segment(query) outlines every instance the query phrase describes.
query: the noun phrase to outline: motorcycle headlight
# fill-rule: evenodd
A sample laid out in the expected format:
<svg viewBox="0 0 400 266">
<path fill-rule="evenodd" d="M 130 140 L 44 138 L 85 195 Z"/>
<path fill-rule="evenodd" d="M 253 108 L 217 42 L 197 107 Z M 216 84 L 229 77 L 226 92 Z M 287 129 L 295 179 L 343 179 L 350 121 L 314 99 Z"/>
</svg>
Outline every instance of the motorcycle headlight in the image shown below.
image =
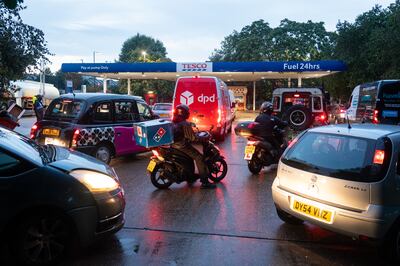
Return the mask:
<svg viewBox="0 0 400 266">
<path fill-rule="evenodd" d="M 112 191 L 118 188 L 119 188 L 119 184 L 115 179 L 108 175 L 93 171 L 87 170 L 75 170 L 71 172 L 70 171 L 70 175 L 74 177 L 87 187 L 91 192 L 105 192 Z"/>
</svg>

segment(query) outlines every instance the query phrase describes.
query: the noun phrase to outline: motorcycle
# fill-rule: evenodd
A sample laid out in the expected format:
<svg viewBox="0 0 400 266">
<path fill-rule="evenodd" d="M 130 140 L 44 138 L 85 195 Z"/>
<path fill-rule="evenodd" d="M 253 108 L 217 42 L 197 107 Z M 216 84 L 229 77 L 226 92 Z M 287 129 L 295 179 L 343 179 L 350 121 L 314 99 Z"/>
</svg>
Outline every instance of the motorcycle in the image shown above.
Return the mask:
<svg viewBox="0 0 400 266">
<path fill-rule="evenodd" d="M 195 174 L 195 165 L 193 159 L 184 153 L 169 146 L 161 146 L 152 150 L 153 156 L 152 156 L 148 165 L 147 170 L 150 174 L 151 181 L 154 186 L 160 189 L 166 189 L 174 183 L 180 183 L 185 181 L 192 185 L 199 178 L 199 174 Z M 203 141 L 201 141 L 203 153 L 203 157 L 209 171 L 209 179 L 215 183 L 222 181 L 225 177 L 228 169 L 227 164 L 218 147 L 214 145 L 210 133 L 206 131 L 196 133 L 197 137 Z"/>
<path fill-rule="evenodd" d="M 281 156 L 288 145 L 288 141 L 286 140 L 285 131 L 276 126 L 273 131 L 273 136 L 277 141 L 281 147 L 276 148 L 274 145 L 258 135 L 257 130 L 258 122 L 245 122 L 239 124 L 235 131 L 237 135 L 245 137 L 248 139 L 247 144 L 245 148 L 244 154 L 244 158 L 248 163 L 248 168 L 250 172 L 254 174 L 258 174 L 264 166 L 269 166 L 273 164 L 277 164 Z"/>
</svg>

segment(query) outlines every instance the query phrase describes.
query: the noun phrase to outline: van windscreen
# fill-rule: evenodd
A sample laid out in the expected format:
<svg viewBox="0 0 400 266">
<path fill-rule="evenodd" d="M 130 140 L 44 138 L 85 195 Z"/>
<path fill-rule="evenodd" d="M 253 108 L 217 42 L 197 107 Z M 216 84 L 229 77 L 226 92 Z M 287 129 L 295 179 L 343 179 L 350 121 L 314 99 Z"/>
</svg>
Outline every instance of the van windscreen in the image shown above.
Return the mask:
<svg viewBox="0 0 400 266">
<path fill-rule="evenodd" d="M 384 84 L 381 88 L 381 97 L 385 104 L 385 107 L 400 107 L 400 82 L 396 82 L 394 83 Z M 394 104 L 395 104 L 395 106 L 391 106 Z"/>
<path fill-rule="evenodd" d="M 363 182 L 373 182 L 383 178 L 386 173 L 387 165 L 374 163 L 374 154 L 377 141 L 369 139 L 347 136 L 330 134 L 326 134 L 310 132 L 303 135 L 291 149 L 287 151 L 282 158 L 282 162 L 290 166 L 306 171 L 331 177 L 348 180 Z M 384 158 L 387 160 L 391 159 L 389 150 L 385 155 L 390 158 Z"/>
</svg>

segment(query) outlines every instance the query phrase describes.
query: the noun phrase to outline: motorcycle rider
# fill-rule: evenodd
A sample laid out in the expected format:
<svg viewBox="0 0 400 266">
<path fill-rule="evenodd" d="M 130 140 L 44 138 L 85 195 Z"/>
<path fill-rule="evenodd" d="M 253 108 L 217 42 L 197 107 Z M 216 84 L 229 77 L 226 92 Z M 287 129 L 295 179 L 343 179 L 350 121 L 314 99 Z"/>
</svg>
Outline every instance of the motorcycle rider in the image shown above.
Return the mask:
<svg viewBox="0 0 400 266">
<path fill-rule="evenodd" d="M 192 142 L 199 141 L 194 132 L 192 127 L 192 123 L 187 121 L 190 115 L 189 107 L 183 104 L 179 104 L 175 109 L 173 115 L 173 120 L 174 142 L 172 145 L 172 147 L 179 150 L 183 152 L 195 161 L 199 171 L 200 178 L 201 184 L 202 182 L 201 188 L 215 188 L 216 185 L 208 181 L 208 169 L 203 159 L 203 155 L 196 149 L 191 145 Z"/>
<path fill-rule="evenodd" d="M 273 106 L 271 102 L 266 101 L 261 105 L 260 110 L 260 114 L 256 117 L 255 122 L 259 123 L 259 126 L 257 127 L 258 135 L 264 139 L 268 142 L 273 145 L 273 146 L 276 151 L 280 151 L 283 141 L 282 139 L 278 139 L 273 133 L 274 129 L 276 126 L 281 129 L 287 127 L 288 123 L 282 120 L 277 117 L 272 115 L 273 110 Z"/>
</svg>

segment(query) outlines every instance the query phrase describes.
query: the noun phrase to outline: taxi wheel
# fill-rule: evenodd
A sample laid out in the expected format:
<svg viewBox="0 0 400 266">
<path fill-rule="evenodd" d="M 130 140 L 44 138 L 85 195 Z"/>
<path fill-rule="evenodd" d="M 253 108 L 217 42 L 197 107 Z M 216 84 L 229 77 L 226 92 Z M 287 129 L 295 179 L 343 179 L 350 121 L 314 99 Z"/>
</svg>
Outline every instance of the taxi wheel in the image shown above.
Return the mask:
<svg viewBox="0 0 400 266">
<path fill-rule="evenodd" d="M 16 227 L 15 233 L 13 237 L 12 248 L 17 258 L 21 264 L 32 265 L 52 265 L 59 261 L 67 252 L 71 246 L 71 235 L 72 231 L 65 217 L 61 215 L 44 212 L 28 217 Z"/>
<path fill-rule="evenodd" d="M 111 150 L 107 145 L 103 144 L 102 144 L 98 146 L 95 153 L 95 157 L 99 160 L 107 164 L 109 164 L 111 160 L 112 154 Z"/>
<path fill-rule="evenodd" d="M 293 216 L 289 214 L 278 208 L 276 208 L 276 211 L 279 218 L 283 221 L 288 224 L 295 225 L 301 225 L 305 222 L 304 221 Z"/>
</svg>

